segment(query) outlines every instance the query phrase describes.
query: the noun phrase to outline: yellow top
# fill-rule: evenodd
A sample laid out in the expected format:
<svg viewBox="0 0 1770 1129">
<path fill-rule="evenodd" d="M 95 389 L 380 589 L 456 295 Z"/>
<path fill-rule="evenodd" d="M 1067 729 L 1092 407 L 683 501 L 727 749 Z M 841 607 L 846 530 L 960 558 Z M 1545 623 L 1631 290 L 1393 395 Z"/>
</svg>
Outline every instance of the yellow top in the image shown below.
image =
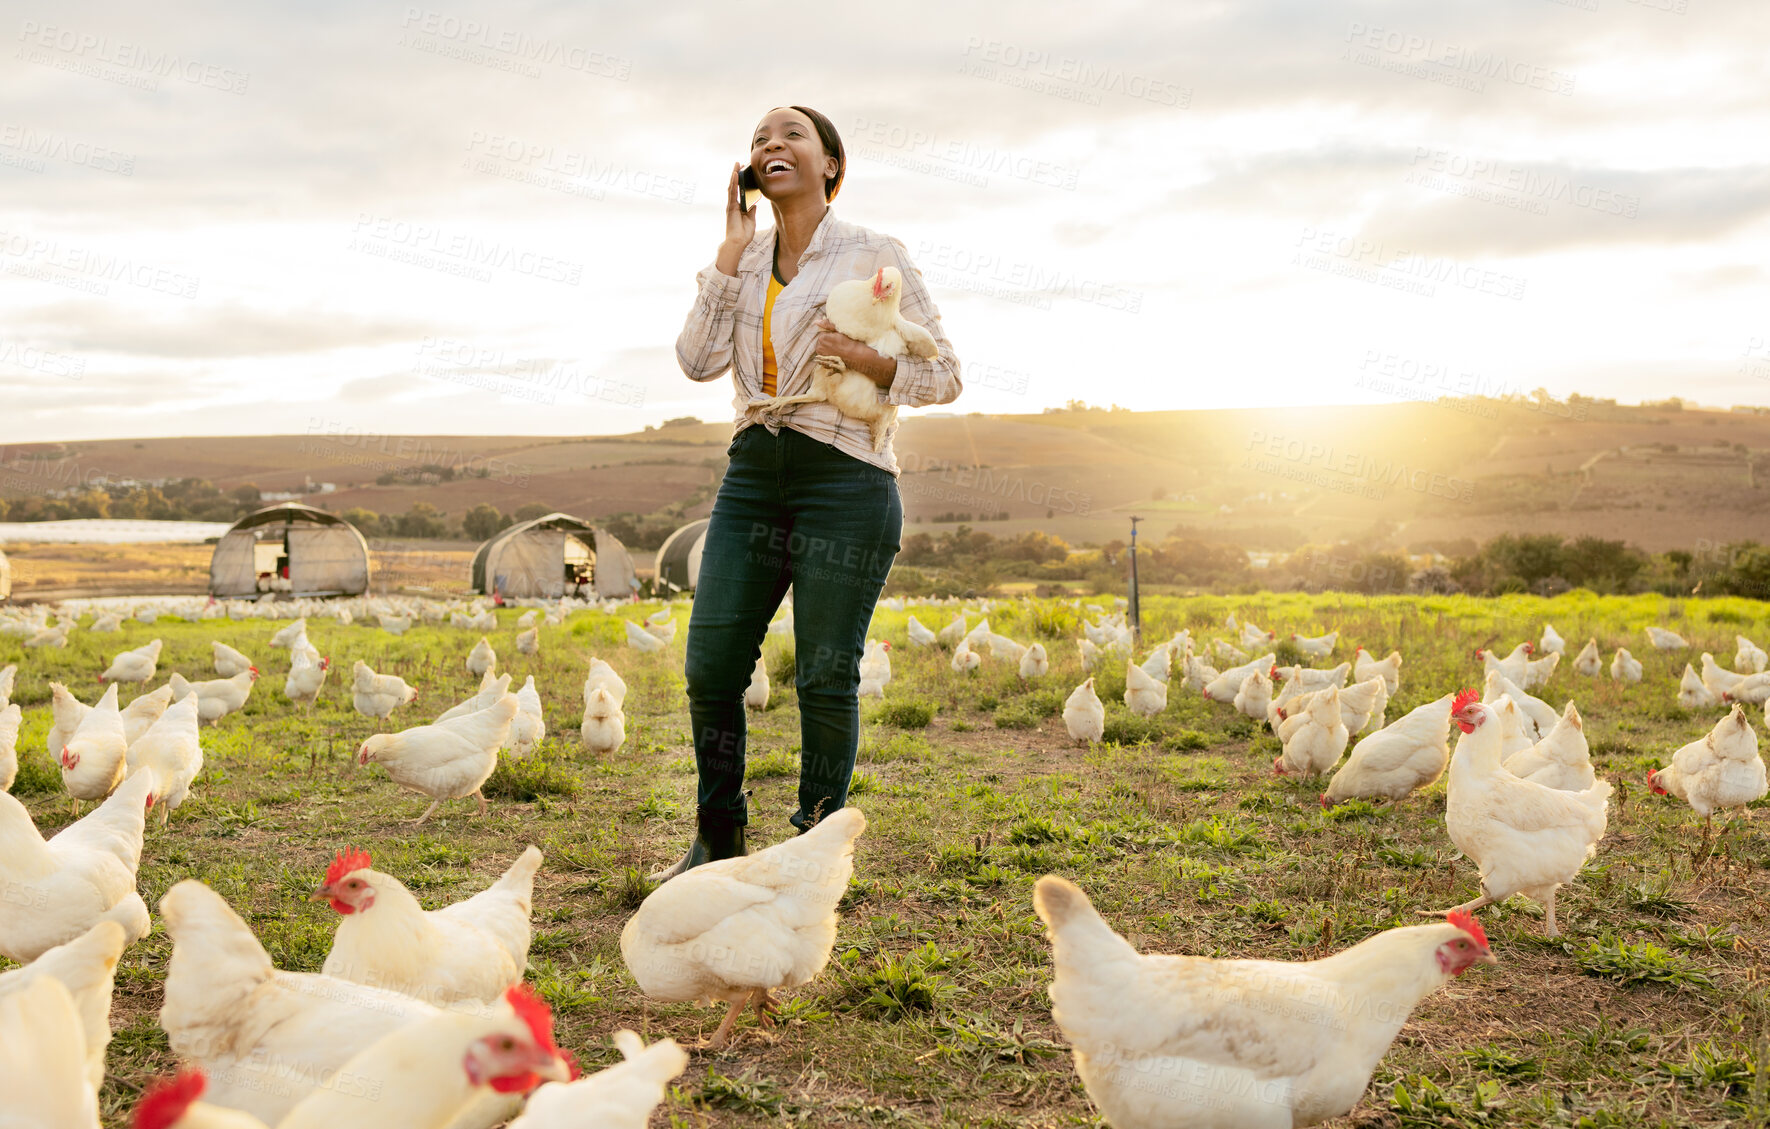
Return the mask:
<svg viewBox="0 0 1770 1129">
<path fill-rule="evenodd" d="M 763 353 L 763 394 L 771 397 L 776 395 L 777 375 L 776 359 L 773 351 L 770 330 L 772 306 L 776 297 L 783 289 L 784 285 L 777 276 L 771 274 L 765 300 L 762 327 Z"/>
</svg>

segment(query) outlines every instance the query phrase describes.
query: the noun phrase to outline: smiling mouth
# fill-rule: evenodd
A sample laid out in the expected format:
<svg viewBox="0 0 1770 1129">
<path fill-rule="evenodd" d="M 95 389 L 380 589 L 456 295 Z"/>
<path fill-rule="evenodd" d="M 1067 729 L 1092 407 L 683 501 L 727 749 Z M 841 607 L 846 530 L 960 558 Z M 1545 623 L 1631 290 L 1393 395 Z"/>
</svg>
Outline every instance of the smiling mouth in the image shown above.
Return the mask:
<svg viewBox="0 0 1770 1129">
<path fill-rule="evenodd" d="M 794 166 L 784 159 L 776 158 L 766 162 L 764 166 L 764 175 L 772 175 L 792 171 Z"/>
</svg>

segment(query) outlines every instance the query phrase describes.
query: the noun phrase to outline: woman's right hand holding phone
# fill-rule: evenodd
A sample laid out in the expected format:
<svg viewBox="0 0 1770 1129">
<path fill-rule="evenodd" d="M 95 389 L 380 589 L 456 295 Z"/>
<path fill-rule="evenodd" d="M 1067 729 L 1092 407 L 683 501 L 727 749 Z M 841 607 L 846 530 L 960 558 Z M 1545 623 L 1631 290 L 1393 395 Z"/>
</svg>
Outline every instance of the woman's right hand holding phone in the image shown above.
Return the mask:
<svg viewBox="0 0 1770 1129">
<path fill-rule="evenodd" d="M 740 180 L 740 165 L 734 163 L 729 181 L 725 214 L 726 230 L 716 258 L 716 268 L 722 273 L 735 278 L 742 252 L 754 237 L 756 228 L 756 210 L 742 208 L 743 195 Z"/>
</svg>

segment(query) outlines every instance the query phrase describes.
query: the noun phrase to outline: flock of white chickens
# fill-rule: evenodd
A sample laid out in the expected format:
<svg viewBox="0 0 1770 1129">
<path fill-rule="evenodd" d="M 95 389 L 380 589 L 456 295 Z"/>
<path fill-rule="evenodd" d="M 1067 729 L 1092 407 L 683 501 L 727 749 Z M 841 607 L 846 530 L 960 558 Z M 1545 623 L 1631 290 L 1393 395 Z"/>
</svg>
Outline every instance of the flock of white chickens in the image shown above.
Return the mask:
<svg viewBox="0 0 1770 1129">
<path fill-rule="evenodd" d="M 1414 1006 L 1471 965 L 1496 960 L 1474 910 L 1519 893 L 1543 905 L 1545 934 L 1556 935 L 1555 893 L 1592 858 L 1606 829 L 1611 785 L 1593 773 L 1578 708 L 1541 700 L 1566 647 L 1552 627 L 1503 658 L 1484 651 L 1485 689 L 1449 692 L 1387 723 L 1385 710 L 1400 688 L 1402 655 L 1355 657 L 1330 669 L 1275 664 L 1274 633 L 1229 618 L 1234 640 L 1212 643 L 1213 668 L 1182 630 L 1137 662 L 1123 615 L 1102 612 L 1077 642 L 1085 669 L 1126 661 L 1125 705 L 1143 717 L 1162 712 L 1175 683 L 1270 726 L 1282 745 L 1275 774 L 1330 777 L 1320 801 L 1401 800 L 1447 773 L 1446 835 L 1479 870 L 1480 896 L 1427 925 L 1389 930 L 1326 959 L 1294 963 L 1141 955 L 1109 927 L 1077 886 L 1054 875 L 1039 880 L 1033 900 L 1054 946 L 1053 1012 L 1091 1097 L 1116 1129 L 1310 1125 L 1350 1110 Z M 585 1078 L 554 1041 L 547 1006 L 524 986 L 539 849 L 531 846 L 486 890 L 446 908 L 426 911 L 405 884 L 359 849 L 341 849 L 313 893 L 339 915 L 332 947 L 319 974 L 279 971 L 241 916 L 204 883 L 178 882 L 156 907 L 173 946 L 159 1020 L 187 1071 L 142 1098 L 138 1129 L 327 1126 L 478 1127 L 643 1126 L 688 1058 L 676 1042 L 613 1033 L 625 1062 Z M 149 811 L 168 819 L 203 767 L 202 729 L 243 708 L 261 671 L 251 656 L 215 641 L 215 678 L 190 682 L 179 673 L 120 707 L 118 686 L 157 680 L 159 640 L 115 655 L 92 706 L 53 683 L 48 747 L 72 803 L 99 806 L 46 841 L 12 795 L 22 708 L 10 700 L 19 668 L 0 668 L 0 953 L 24 967 L 0 975 L 0 1125 L 62 1129 L 97 1127 L 114 971 L 123 949 L 153 927 L 136 881 Z M 779 991 L 811 982 L 829 962 L 865 816 L 844 807 L 795 840 L 689 871 L 651 891 L 620 932 L 621 955 L 643 994 L 658 1001 L 723 1001 L 728 1011 L 707 1046 L 725 1047 L 744 1009 L 769 1026 Z M 502 756 L 525 757 L 547 732 L 533 676 L 514 694 L 485 633 L 464 658 L 480 689 L 424 725 L 368 736 L 355 757 L 431 800 L 421 824 L 449 799 L 476 798 Z M 1766 795 L 1765 767 L 1743 705 L 1770 699 L 1765 653 L 1741 636 L 1734 669 L 1687 665 L 1678 700 L 1687 707 L 1731 707 L 1707 735 L 1676 750 L 1648 782 L 1708 818 Z M 362 600 L 328 603 L 144 605 L 135 618 L 322 614 L 399 634 L 420 620 L 493 632 L 491 610 L 424 600 Z M 1007 662 L 1029 683 L 1050 674 L 1043 644 L 1023 645 L 959 614 L 937 632 L 908 616 L 909 646 L 951 649 L 954 672 Z M 580 741 L 603 756 L 623 746 L 625 682 L 599 657 L 586 671 Z M 315 702 L 330 668 L 296 617 L 265 640 L 289 653 L 284 695 L 297 706 Z M 403 679 L 356 662 L 348 689 L 354 709 L 381 724 L 419 696 Z M 37 646 L 65 646 L 78 614 L 0 609 L 0 629 Z M 1106 715 L 1089 676 L 1066 700 L 1062 718 L 1073 740 L 1100 742 Z M 537 655 L 545 628 L 590 605 L 570 600 L 529 609 L 518 623 L 517 651 Z M 668 649 L 678 626 L 668 606 L 642 623 L 621 619 L 628 646 L 644 653 Z M 869 640 L 860 668 L 862 695 L 882 697 L 891 678 L 890 642 Z M 1331 660 L 1338 633 L 1291 639 L 1311 662 Z M 745 702 L 764 709 L 770 690 L 760 660 Z M 1601 674 L 1595 640 L 1571 664 L 1583 676 Z M 1619 648 L 1611 677 L 1640 679 L 1642 666 Z M 1687 647 L 1675 634 L 1648 628 L 1654 647 Z M 122 613 L 101 613 L 87 630 L 116 631 Z M 769 631 L 791 635 L 791 609 Z"/>
</svg>

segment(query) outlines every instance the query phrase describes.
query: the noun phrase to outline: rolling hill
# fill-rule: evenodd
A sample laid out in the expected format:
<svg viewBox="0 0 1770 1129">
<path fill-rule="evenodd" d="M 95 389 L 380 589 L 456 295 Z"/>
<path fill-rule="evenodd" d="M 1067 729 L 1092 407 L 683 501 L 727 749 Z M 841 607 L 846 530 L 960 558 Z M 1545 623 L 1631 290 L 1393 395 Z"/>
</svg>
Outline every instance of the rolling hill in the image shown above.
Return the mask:
<svg viewBox="0 0 1770 1129">
<path fill-rule="evenodd" d="M 1077 543 L 1122 538 L 1134 513 L 1147 519 L 1146 536 L 1183 526 L 1260 550 L 1376 533 L 1401 546 L 1480 540 L 1505 532 L 1547 532 L 1624 539 L 1654 551 L 1753 537 L 1770 511 L 1770 413 L 1625 406 L 1587 399 L 1539 404 L 1476 399 L 1350 407 L 1147 412 L 1090 409 L 1012 416 L 907 413 L 897 444 L 905 509 L 912 530 L 937 530 L 965 520 L 1001 534 L 1041 528 Z M 689 516 L 704 515 L 725 459 L 729 425 L 685 422 L 630 435 L 559 437 L 323 434 L 25 444 L 6 448 L 0 494 L 38 492 L 70 480 L 202 477 L 227 490 L 249 482 L 264 491 L 293 491 L 326 508 L 402 512 L 420 500 L 454 515 L 484 501 L 507 512 L 531 502 L 591 517 L 650 512 L 694 498 Z"/>
</svg>

